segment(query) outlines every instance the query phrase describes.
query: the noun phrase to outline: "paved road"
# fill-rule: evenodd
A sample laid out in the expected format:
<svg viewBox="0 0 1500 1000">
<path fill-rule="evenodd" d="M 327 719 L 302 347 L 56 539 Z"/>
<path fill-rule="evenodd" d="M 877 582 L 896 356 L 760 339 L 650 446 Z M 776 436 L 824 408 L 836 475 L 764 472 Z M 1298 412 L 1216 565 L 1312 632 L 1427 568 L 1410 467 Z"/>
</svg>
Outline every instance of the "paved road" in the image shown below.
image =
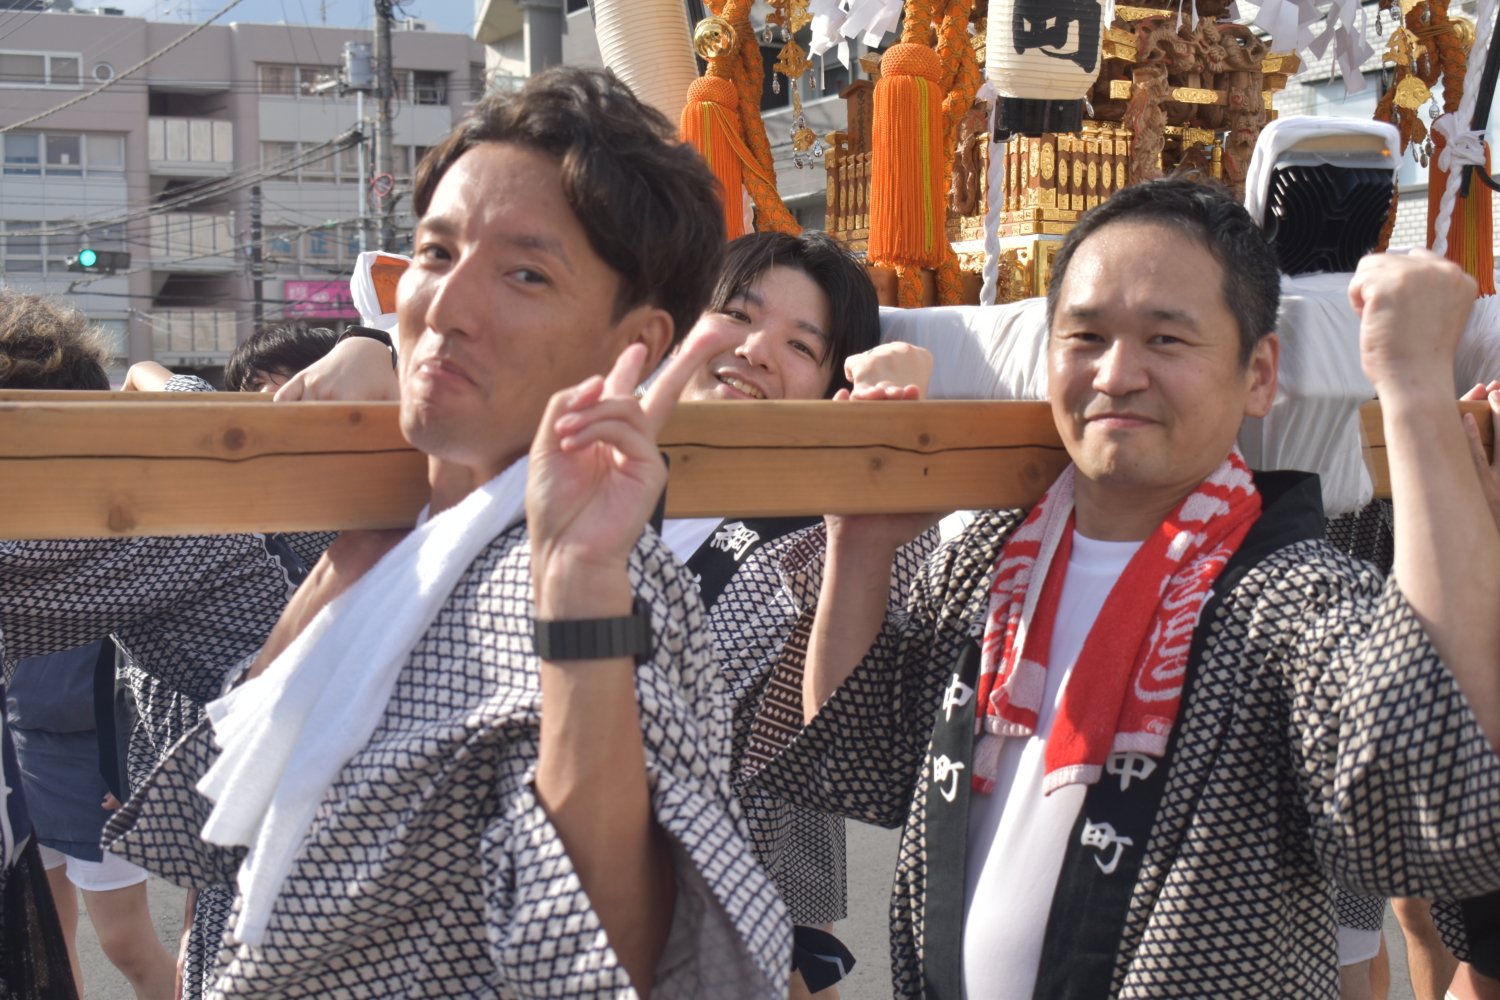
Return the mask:
<svg viewBox="0 0 1500 1000">
<path fill-rule="evenodd" d="M 855 955 L 858 963 L 841 990 L 843 1000 L 891 1000 L 887 912 L 899 832 L 851 822 L 848 829 L 849 917 L 834 930 Z M 99 949 L 85 913 L 80 917 L 79 940 L 85 979 L 84 1000 L 133 1000 L 134 995 L 123 976 L 113 968 Z M 175 955 L 185 892 L 154 877 L 148 889 L 155 928 L 170 951 Z M 1407 977 L 1403 938 L 1388 909 L 1386 924 L 1387 945 L 1391 952 L 1392 982 L 1390 1000 L 1414 1000 Z"/>
</svg>

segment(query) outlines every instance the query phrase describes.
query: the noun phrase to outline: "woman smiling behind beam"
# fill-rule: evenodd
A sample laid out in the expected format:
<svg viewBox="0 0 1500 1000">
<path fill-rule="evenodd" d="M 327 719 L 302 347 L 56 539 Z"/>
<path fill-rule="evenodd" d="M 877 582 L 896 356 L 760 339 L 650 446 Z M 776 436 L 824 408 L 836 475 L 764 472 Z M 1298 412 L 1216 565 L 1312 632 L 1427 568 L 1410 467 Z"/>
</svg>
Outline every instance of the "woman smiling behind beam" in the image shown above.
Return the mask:
<svg viewBox="0 0 1500 1000">
<path fill-rule="evenodd" d="M 755 854 L 775 882 L 798 928 L 791 996 L 805 997 L 830 980 L 811 955 L 828 953 L 826 942 L 812 943 L 807 928 L 828 930 L 846 915 L 845 830 L 843 818 L 808 809 L 742 785 L 757 766 L 757 740 L 750 725 L 764 699 L 777 700 L 777 686 L 767 684 L 799 617 L 816 603 L 827 533 L 821 516 L 770 518 L 702 518 L 669 520 L 663 525 L 662 538 L 696 577 L 734 709 L 732 763 Z M 903 343 L 880 344 L 878 301 L 862 264 L 821 231 L 794 236 L 764 231 L 731 242 L 709 305 L 694 331 L 736 333 L 739 339 L 697 370 L 680 397 L 685 401 L 923 398 L 933 362 L 927 350 Z M 903 607 L 909 584 L 937 540 L 934 531 L 905 546 L 897 556 L 890 583 L 891 609 Z M 837 1000 L 837 987 L 828 985 L 817 995 Z"/>
</svg>

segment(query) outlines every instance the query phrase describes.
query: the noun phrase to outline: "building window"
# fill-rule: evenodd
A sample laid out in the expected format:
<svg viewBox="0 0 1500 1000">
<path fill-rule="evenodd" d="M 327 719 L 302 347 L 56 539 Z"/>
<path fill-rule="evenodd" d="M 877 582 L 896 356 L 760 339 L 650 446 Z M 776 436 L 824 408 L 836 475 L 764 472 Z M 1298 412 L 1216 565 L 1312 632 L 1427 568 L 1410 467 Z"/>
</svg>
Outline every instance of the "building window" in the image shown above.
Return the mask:
<svg viewBox="0 0 1500 1000">
<path fill-rule="evenodd" d="M 587 9 L 588 5 L 587 0 L 566 0 L 565 10 L 568 14 Z"/>
<path fill-rule="evenodd" d="M 297 238 L 295 230 L 291 229 L 269 229 L 264 247 L 263 254 L 280 259 L 295 260 L 297 256 L 295 246 Z"/>
<path fill-rule="evenodd" d="M 260 75 L 260 93 L 269 95 L 295 96 L 297 91 L 295 81 L 297 67 L 293 66 L 263 64 L 259 67 Z"/>
<path fill-rule="evenodd" d="M 109 347 L 111 360 L 115 362 L 122 362 L 129 355 L 128 344 L 128 324 L 126 320 L 95 320 L 94 325 L 101 330 Z"/>
<path fill-rule="evenodd" d="M 120 173 L 123 169 L 123 137 L 116 135 L 98 135 L 47 132 L 43 133 L 12 133 L 4 136 L 4 173 L 12 175 L 39 175 L 43 173 L 56 177 L 83 177 L 86 169 L 90 176 Z"/>
<path fill-rule="evenodd" d="M 116 250 L 124 250 L 124 224 L 113 224 L 93 229 L 85 233 L 82 241 L 84 245 L 95 249 Z"/>
<path fill-rule="evenodd" d="M 331 260 L 335 257 L 337 246 L 336 234 L 330 230 L 315 230 L 306 234 L 306 254 L 308 258 L 318 260 Z"/>
<path fill-rule="evenodd" d="M 268 169 L 284 161 L 292 160 L 297 154 L 297 143 L 262 142 L 262 166 Z M 293 167 L 284 172 L 274 175 L 277 179 L 297 181 L 297 170 Z"/>
<path fill-rule="evenodd" d="M 299 89 L 300 95 L 306 97 L 325 96 L 338 97 L 337 90 L 331 90 L 321 94 L 314 93 L 313 88 L 319 84 L 338 79 L 339 72 L 338 67 L 330 66 L 302 66 L 298 68 Z"/>
<path fill-rule="evenodd" d="M 43 86 L 76 88 L 80 86 L 80 54 L 74 53 L 0 52 L 0 85 L 9 86 L 32 87 Z"/>
<path fill-rule="evenodd" d="M 85 148 L 88 171 L 121 171 L 124 167 L 124 137 L 116 135 L 88 135 Z"/>
<path fill-rule="evenodd" d="M 364 144 L 357 144 L 345 148 L 340 151 L 338 157 L 340 181 L 347 183 L 355 183 L 359 180 L 360 159 L 364 152 Z"/>
<path fill-rule="evenodd" d="M 82 136 L 75 134 L 46 134 L 47 169 L 47 175 L 74 176 L 83 176 Z"/>
<path fill-rule="evenodd" d="M 36 175 L 41 173 L 40 162 L 41 136 L 37 134 L 11 133 L 4 136 L 5 162 L 4 172 L 8 175 Z"/>
<path fill-rule="evenodd" d="M 4 265 L 6 273 L 43 273 L 43 257 L 42 237 L 38 235 L 31 235 L 42 228 L 42 222 L 29 222 L 7 221 L 5 225 L 4 247 L 5 259 Z"/>
<path fill-rule="evenodd" d="M 447 103 L 447 91 L 448 73 L 442 72 L 414 71 L 412 84 L 413 102 L 418 105 L 443 105 Z"/>
<path fill-rule="evenodd" d="M 472 102 L 480 100 L 484 95 L 486 90 L 486 77 L 484 63 L 471 62 L 469 78 L 469 100 Z"/>
</svg>

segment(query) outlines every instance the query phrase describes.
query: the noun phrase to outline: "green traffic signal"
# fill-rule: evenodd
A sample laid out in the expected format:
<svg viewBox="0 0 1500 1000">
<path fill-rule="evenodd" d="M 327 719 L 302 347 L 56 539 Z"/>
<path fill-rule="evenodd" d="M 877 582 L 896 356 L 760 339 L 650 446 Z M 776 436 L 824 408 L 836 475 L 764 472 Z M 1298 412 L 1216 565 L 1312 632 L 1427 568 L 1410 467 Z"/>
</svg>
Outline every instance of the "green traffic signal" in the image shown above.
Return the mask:
<svg viewBox="0 0 1500 1000">
<path fill-rule="evenodd" d="M 83 249 L 78 255 L 78 263 L 85 267 L 93 267 L 97 263 L 98 257 L 97 253 L 93 250 L 89 249 Z"/>
</svg>

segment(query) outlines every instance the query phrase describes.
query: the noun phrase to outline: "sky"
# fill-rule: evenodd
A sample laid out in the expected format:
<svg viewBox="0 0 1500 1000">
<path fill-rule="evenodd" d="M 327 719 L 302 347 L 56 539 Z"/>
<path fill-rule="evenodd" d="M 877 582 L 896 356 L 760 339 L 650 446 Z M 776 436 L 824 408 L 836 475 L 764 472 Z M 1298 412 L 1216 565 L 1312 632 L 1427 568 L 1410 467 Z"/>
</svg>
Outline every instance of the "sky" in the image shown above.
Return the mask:
<svg viewBox="0 0 1500 1000">
<path fill-rule="evenodd" d="M 293 23 L 345 27 L 370 28 L 373 18 L 373 0 L 243 0 L 237 6 L 217 22 Z M 74 0 L 77 7 L 112 6 L 123 8 L 128 15 L 165 21 L 200 22 L 226 6 L 229 0 Z M 397 5 L 397 18 L 410 17 L 436 22 L 438 30 L 467 34 L 471 32 L 474 18 L 473 0 L 408 0 Z"/>
</svg>

